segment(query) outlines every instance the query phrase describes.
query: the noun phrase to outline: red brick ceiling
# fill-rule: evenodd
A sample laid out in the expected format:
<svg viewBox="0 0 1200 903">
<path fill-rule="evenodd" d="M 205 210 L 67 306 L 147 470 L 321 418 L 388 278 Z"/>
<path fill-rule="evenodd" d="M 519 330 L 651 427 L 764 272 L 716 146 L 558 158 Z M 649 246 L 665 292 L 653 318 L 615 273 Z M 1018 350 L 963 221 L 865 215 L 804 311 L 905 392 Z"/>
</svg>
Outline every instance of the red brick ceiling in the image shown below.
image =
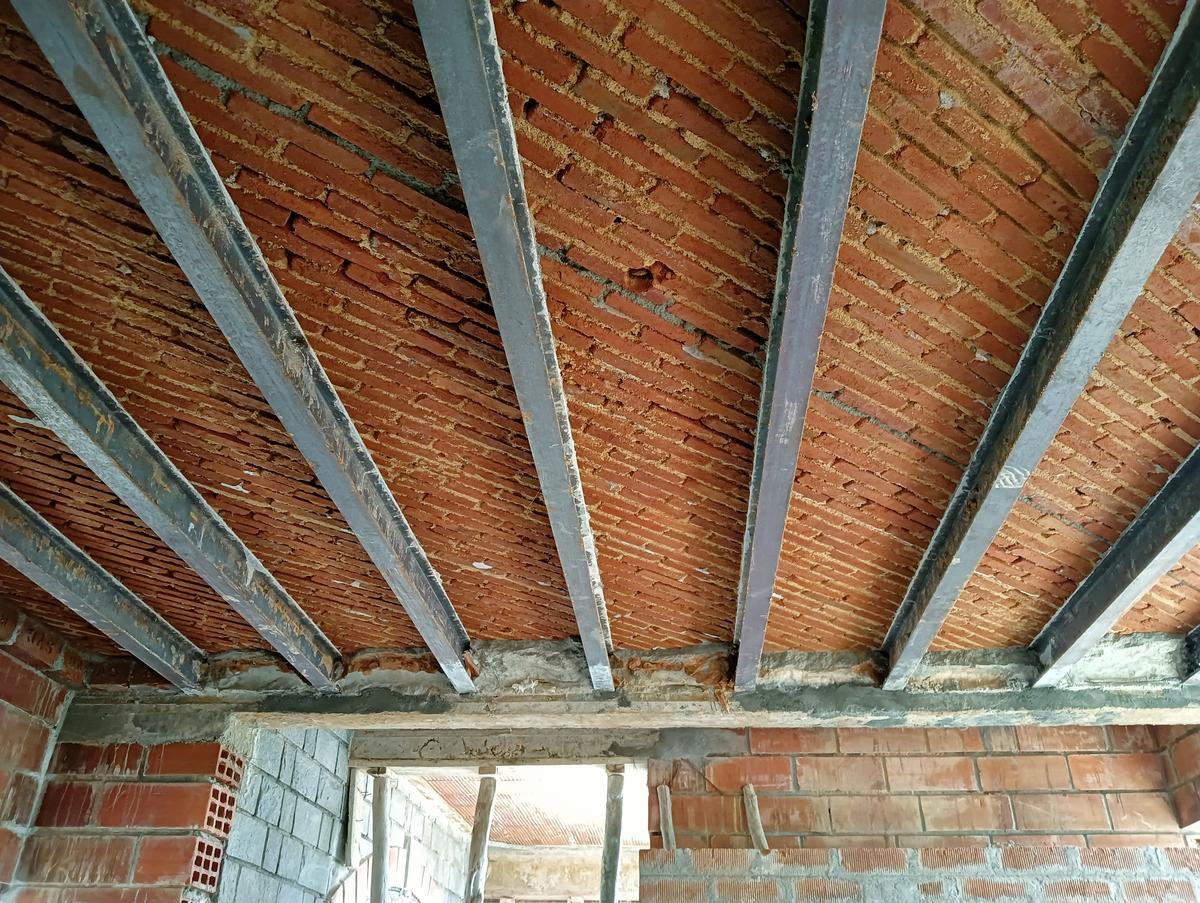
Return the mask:
<svg viewBox="0 0 1200 903">
<path fill-rule="evenodd" d="M 527 0 L 494 6 L 583 479 L 616 646 L 642 648 L 731 640 L 760 373 L 804 37 L 804 4 L 745 0 L 692 4 L 666 0 Z M 1178 1 L 897 0 L 890 3 L 801 455 L 767 645 L 770 650 L 877 647 L 1071 245 L 1110 154 L 1183 7 Z M 471 635 L 483 639 L 559 638 L 576 630 L 413 15 L 406 3 L 377 0 L 137 0 L 180 98 Z M 414 630 L 181 274 L 7 4 L 0 43 L 0 262 L 342 651 L 418 643 Z M 1182 229 L 945 626 L 938 648 L 1026 644 L 1200 437 L 1200 221 Z M 204 649 L 263 648 L 263 642 L 6 393 L 0 397 L 0 477 Z M 1192 555 L 1134 608 L 1119 629 L 1183 631 L 1200 622 L 1200 559 Z M 88 626 L 7 569 L 0 590 L 93 650 L 111 649 Z"/>
</svg>

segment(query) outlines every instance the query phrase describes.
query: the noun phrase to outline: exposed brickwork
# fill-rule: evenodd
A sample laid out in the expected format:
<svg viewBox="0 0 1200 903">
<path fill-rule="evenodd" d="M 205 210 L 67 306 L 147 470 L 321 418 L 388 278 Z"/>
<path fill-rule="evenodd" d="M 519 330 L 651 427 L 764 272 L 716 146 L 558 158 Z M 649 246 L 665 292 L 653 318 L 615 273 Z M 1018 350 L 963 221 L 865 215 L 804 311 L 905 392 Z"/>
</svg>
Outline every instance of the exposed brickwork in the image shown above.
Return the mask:
<svg viewBox="0 0 1200 903">
<path fill-rule="evenodd" d="M 1174 808 L 1180 827 L 1187 831 L 1200 831 L 1200 728 L 1156 728 L 1155 732 L 1158 740 L 1163 744 L 1163 764 Z"/>
<path fill-rule="evenodd" d="M 1154 900 L 1160 903 L 1194 903 L 1200 893 L 1200 875 L 1195 857 L 1177 855 L 1186 851 L 1148 847 L 1117 850 L 1059 850 L 1042 857 L 1043 850 L 1016 847 L 1000 850 L 915 849 L 800 851 L 780 850 L 765 855 L 752 850 L 643 850 L 640 862 L 640 898 L 643 903 L 719 903 L 748 900 L 788 903 L 810 901 L 1067 900 L 1116 903 Z"/>
<path fill-rule="evenodd" d="M 803 15 L 787 3 L 614 0 L 560 4 L 498 0 L 493 5 L 616 644 L 629 648 L 730 640 L 757 400 L 804 35 Z M 893 0 L 889 7 L 797 478 L 767 646 L 773 650 L 877 647 L 1073 241 L 1104 168 L 1181 11 L 1177 2 Z M 576 632 L 411 7 L 363 0 L 204 1 L 137 0 L 163 64 L 251 230 L 473 635 L 484 638 L 562 637 Z M 0 39 L 1 262 L 342 650 L 418 643 L 414 632 L 179 272 L 8 6 Z M 1183 228 L 938 640 L 939 649 L 1027 643 L 1200 435 L 1196 355 L 1199 220 Z M 7 396 L 0 396 L 0 457 L 38 508 L 206 649 L 264 644 L 97 483 Z M 1133 610 L 1120 629 L 1185 629 L 1200 619 L 1200 559 L 1189 559 Z M 0 590 L 98 651 L 95 633 L 2 569 Z"/>
<path fill-rule="evenodd" d="M 70 696 L 69 690 L 46 674 L 47 663 L 29 651 L 45 645 L 42 641 L 50 637 L 48 632 L 6 608 L 0 608 L 0 898 L 12 880 L 41 799 L 47 763 Z M 57 661 L 61 661 L 63 646 L 58 640 Z"/>
<path fill-rule="evenodd" d="M 1104 165 L 1134 106 L 1115 86 L 1118 76 L 1137 99 L 1179 10 L 1123 5 L 1117 36 L 1103 20 L 1113 12 L 1057 3 L 1047 16 L 1029 4 L 913 2 L 891 4 L 818 368 L 817 391 L 830 393 L 850 409 L 833 432 L 809 422 L 769 637 L 774 648 L 826 648 L 830 620 L 845 626 L 843 645 L 877 646 L 912 574 L 1073 240 Z M 1077 548 L 1093 538 L 1060 523 L 1081 521 L 1072 479 L 1051 486 L 1036 480 L 959 604 L 940 647 L 1009 645 L 1029 641 L 1097 551 Z M 1141 447 L 1124 458 L 1130 468 L 1153 471 Z M 1093 43 L 1115 48 L 1120 65 L 1094 53 Z M 1123 522 L 1113 515 L 1101 530 L 1118 532 Z M 910 447 L 906 455 L 896 455 L 897 432 Z M 1087 435 L 1088 447 L 1105 433 L 1095 427 Z M 1078 468 L 1099 454 L 1085 449 Z"/>
<path fill-rule="evenodd" d="M 266 19 L 236 3 L 224 12 L 181 3 L 145 8 L 175 85 L 343 399 L 473 634 L 494 639 L 569 635 L 575 628 L 465 216 L 380 171 L 380 167 L 440 186 L 449 159 L 436 115 L 428 111 L 429 80 L 402 60 L 421 47 L 408 18 L 383 19 L 363 4 L 358 16 L 336 17 L 285 4 Z M 415 632 L 180 275 L 12 13 L 5 12 L 9 110 L 1 163 L 8 178 L 6 225 L 21 232 L 5 242 L 4 264 L 174 460 L 342 649 L 417 644 Z M 54 502 L 92 530 L 81 544 L 95 553 L 112 517 L 126 517 L 58 484 Z M 153 599 L 171 617 L 193 618 L 192 635 L 207 647 L 228 645 L 229 630 L 198 593 L 198 605 Z M 408 140 L 434 156 L 437 172 L 401 151 Z M 157 553 L 152 544 L 139 543 L 129 555 L 136 565 Z M 338 20 L 358 23 L 370 36 L 352 42 Z M 359 150 L 340 149 L 324 128 L 342 131 Z M 411 73 L 415 88 L 384 81 Z M 406 125 L 383 111 L 404 108 Z M 321 39 L 339 47 L 342 56 L 322 49 Z M 248 93 L 225 90 L 232 79 Z M 262 646 L 250 636 L 239 645 Z"/>
<path fill-rule="evenodd" d="M 56 746 L 34 830 L 28 841 L 18 869 L 16 901 L 63 901 L 79 899 L 79 893 L 110 894 L 112 899 L 176 903 L 192 892 L 216 890 L 244 763 L 235 752 L 217 743 L 176 743 L 147 747 L 132 743 L 97 745 L 63 742 Z"/>
<path fill-rule="evenodd" d="M 976 846 L 1034 844 L 1104 848 L 1138 845 L 1183 846 L 1185 841 L 1172 808 L 1170 791 L 1179 784 L 1160 739 L 1147 728 L 1064 728 L 752 730 L 728 734 L 717 757 L 696 749 L 694 759 L 649 762 L 652 845 L 661 845 L 656 785 L 671 787 L 674 829 L 679 847 L 722 848 L 752 847 L 740 788 L 755 785 L 763 823 L 771 848 Z M 1181 757 L 1190 747 L 1182 740 L 1175 747 Z M 731 755 L 728 750 L 741 743 L 745 754 Z"/>
</svg>

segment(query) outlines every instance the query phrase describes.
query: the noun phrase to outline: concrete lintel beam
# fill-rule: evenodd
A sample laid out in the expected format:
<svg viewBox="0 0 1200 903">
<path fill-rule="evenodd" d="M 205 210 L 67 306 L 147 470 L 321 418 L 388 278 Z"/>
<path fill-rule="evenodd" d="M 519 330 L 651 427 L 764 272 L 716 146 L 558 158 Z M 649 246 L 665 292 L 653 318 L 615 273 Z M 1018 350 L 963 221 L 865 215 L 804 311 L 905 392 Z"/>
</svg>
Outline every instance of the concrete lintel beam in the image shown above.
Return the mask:
<svg viewBox="0 0 1200 903">
<path fill-rule="evenodd" d="M 536 729 L 618 731 L 691 727 L 697 724 L 719 727 L 923 726 L 934 727 L 1017 724 L 1194 723 L 1200 688 L 1184 686 L 1184 637 L 1143 635 L 1107 640 L 1074 674 L 1072 688 L 1031 688 L 1039 663 L 1027 648 L 934 654 L 904 692 L 881 689 L 873 654 L 809 654 L 768 655 L 756 689 L 730 697 L 729 647 L 717 646 L 658 653 L 618 651 L 614 654 L 616 692 L 597 695 L 577 647 L 567 643 L 479 643 L 482 673 L 495 675 L 470 698 L 454 695 L 420 659 L 385 668 L 376 652 L 370 658 L 369 671 L 345 680 L 340 695 L 317 694 L 296 682 L 288 689 L 277 670 L 260 673 L 241 667 L 225 682 L 218 675 L 210 683 L 209 702 L 227 707 L 248 722 L 281 726 L 301 724 L 342 729 L 482 730 L 498 731 Z M 156 707 L 187 706 L 187 700 L 140 688 L 89 693 L 78 705 L 108 706 L 137 701 L 140 719 L 149 718 Z"/>
</svg>

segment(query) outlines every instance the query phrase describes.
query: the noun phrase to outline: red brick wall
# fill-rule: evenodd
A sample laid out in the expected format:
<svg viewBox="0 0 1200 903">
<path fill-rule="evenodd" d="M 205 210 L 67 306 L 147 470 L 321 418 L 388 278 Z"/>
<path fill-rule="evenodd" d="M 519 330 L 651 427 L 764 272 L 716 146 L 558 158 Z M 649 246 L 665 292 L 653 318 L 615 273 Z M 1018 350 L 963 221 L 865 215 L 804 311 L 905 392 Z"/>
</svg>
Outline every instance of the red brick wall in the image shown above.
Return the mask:
<svg viewBox="0 0 1200 903">
<path fill-rule="evenodd" d="M 677 843 L 682 847 L 751 847 L 741 789 L 748 782 L 756 788 L 763 823 L 771 848 L 876 846 L 909 847 L 1009 844 L 1054 844 L 1060 846 L 1183 846 L 1186 842 L 1171 804 L 1171 790 L 1200 774 L 1200 734 L 1155 733 L 1146 727 L 999 728 L 954 730 L 890 729 L 753 730 L 730 733 L 720 755 L 707 756 L 699 749 L 688 760 L 651 760 L 649 770 L 652 844 L 662 845 L 655 786 L 669 784 Z"/>
<path fill-rule="evenodd" d="M 1156 848 L 1084 849 L 1010 846 L 1001 848 L 925 848 L 920 850 L 891 848 L 827 850 L 780 850 L 764 855 L 748 850 L 651 850 L 642 852 L 640 867 L 640 903 L 692 903 L 746 901 L 758 903 L 788 903 L 804 901 L 991 901 L 1069 900 L 1078 903 L 1195 903 L 1200 886 L 1200 851 Z"/>
<path fill-rule="evenodd" d="M 0 894 L 11 880 L 40 798 L 47 758 L 66 708 L 70 691 L 38 669 L 77 670 L 75 655 L 38 626 L 7 609 L 0 609 Z"/>
<path fill-rule="evenodd" d="M 1173 802 L 1180 826 L 1186 829 L 1200 830 L 1200 728 L 1166 727 L 1156 729 L 1155 734 L 1163 748 L 1164 765 Z"/>
<path fill-rule="evenodd" d="M 18 870 L 18 903 L 75 900 L 78 887 L 110 889 L 106 902 L 177 903 L 188 889 L 215 890 L 244 764 L 241 758 L 218 743 L 177 743 L 145 747 L 130 743 L 103 745 L 60 743 L 55 751 L 35 829 L 27 841 Z"/>
</svg>

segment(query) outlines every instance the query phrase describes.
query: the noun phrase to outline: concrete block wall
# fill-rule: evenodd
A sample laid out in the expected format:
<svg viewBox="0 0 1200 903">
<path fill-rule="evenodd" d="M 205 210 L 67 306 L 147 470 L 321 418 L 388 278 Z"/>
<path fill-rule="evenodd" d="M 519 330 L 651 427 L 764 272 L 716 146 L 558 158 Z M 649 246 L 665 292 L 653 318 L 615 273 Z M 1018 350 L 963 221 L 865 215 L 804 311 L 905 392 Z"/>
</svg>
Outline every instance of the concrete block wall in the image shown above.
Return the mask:
<svg viewBox="0 0 1200 903">
<path fill-rule="evenodd" d="M 42 796 L 46 769 L 70 696 L 69 690 L 44 672 L 60 670 L 74 660 L 73 655 L 33 623 L 9 610 L 0 610 L 0 898 L 12 883 L 26 838 L 29 834 Z"/>
<path fill-rule="evenodd" d="M 218 897 L 221 903 L 240 901 L 287 901 L 291 903 L 315 903 L 324 899 L 349 871 L 343 857 L 346 830 L 349 770 L 347 733 L 335 731 L 299 728 L 280 731 L 261 729 L 257 732 L 227 846 Z"/>
<path fill-rule="evenodd" d="M 978 729 L 841 729 L 728 731 L 720 735 L 720 751 L 690 750 L 686 759 L 649 761 L 652 846 L 662 846 L 656 787 L 663 783 L 671 787 L 673 820 L 678 846 L 701 848 L 752 847 L 741 791 L 744 784 L 755 785 L 763 823 L 771 848 L 877 846 L 907 847 L 1006 844 L 1052 844 L 1060 846 L 1185 846 L 1188 842 L 1171 803 L 1176 771 L 1193 779 L 1200 771 L 1200 737 L 1181 733 L 1172 748 L 1164 751 L 1165 735 L 1145 727 L 1002 727 Z"/>
<path fill-rule="evenodd" d="M 420 790 L 415 782 L 394 774 L 389 809 L 391 818 L 390 883 L 393 888 L 402 888 L 422 903 L 462 903 L 471 833 L 444 804 L 439 804 Z M 364 903 L 368 898 L 370 867 L 371 777 L 360 770 L 356 775 L 355 793 L 358 797 L 354 827 L 355 839 L 353 858 L 358 865 L 329 898 L 332 903 Z"/>
<path fill-rule="evenodd" d="M 934 903 L 938 901 L 1057 900 L 1091 903 L 1192 903 L 1200 897 L 1200 851 L 1170 848 L 1121 848 L 1087 849 L 1012 846 L 1003 848 L 899 848 L 778 850 L 764 855 L 752 850 L 647 850 L 641 857 L 641 903 L 800 903 L 804 901 L 887 901 L 893 903 Z"/>
</svg>

